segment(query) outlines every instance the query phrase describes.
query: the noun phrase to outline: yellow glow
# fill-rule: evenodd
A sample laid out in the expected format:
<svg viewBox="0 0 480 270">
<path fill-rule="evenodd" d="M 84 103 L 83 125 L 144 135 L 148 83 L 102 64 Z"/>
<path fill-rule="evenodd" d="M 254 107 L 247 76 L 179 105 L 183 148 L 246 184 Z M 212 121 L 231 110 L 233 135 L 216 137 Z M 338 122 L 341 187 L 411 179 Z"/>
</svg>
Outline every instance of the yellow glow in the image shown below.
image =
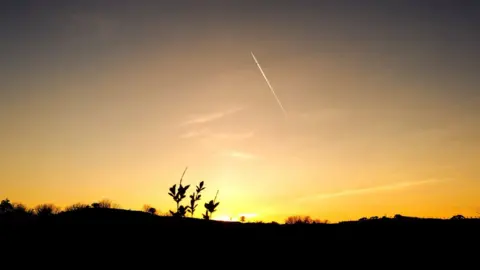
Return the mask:
<svg viewBox="0 0 480 270">
<path fill-rule="evenodd" d="M 221 214 L 217 216 L 218 215 L 214 215 L 213 220 L 224 221 L 241 221 L 241 217 L 245 217 L 245 221 L 248 222 L 259 221 L 258 216 L 259 215 L 250 213 L 248 214 L 243 214 L 231 215 Z"/>
<path fill-rule="evenodd" d="M 238 220 L 233 220 L 233 218 L 229 216 L 217 216 L 219 217 L 215 217 L 211 218 L 214 220 L 221 221 L 236 221 Z"/>
</svg>

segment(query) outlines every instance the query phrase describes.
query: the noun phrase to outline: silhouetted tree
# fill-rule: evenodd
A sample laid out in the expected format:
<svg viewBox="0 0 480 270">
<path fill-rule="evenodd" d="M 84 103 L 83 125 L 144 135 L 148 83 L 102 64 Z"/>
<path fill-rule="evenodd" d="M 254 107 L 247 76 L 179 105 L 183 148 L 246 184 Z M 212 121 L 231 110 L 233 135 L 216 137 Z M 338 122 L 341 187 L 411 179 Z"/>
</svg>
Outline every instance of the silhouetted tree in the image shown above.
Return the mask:
<svg viewBox="0 0 480 270">
<path fill-rule="evenodd" d="M 285 219 L 285 224 L 291 225 L 294 224 L 328 224 L 329 222 L 328 220 L 314 219 L 313 219 L 309 216 L 303 216 L 298 215 L 294 216 L 289 216 L 289 217 Z"/>
<path fill-rule="evenodd" d="M 0 214 L 4 214 L 8 213 L 13 212 L 14 208 L 12 204 L 8 198 L 5 198 L 7 199 L 1 201 L 0 206 Z"/>
<path fill-rule="evenodd" d="M 104 199 L 98 202 L 99 204 L 99 208 L 104 208 L 109 209 L 113 208 L 113 204 L 111 200 L 108 199 Z"/>
<path fill-rule="evenodd" d="M 33 209 L 29 209 L 28 207 L 21 203 L 13 203 L 13 212 L 17 214 L 24 215 L 32 215 L 34 214 L 34 210 Z"/>
<path fill-rule="evenodd" d="M 28 208 L 23 204 L 19 203 L 14 203 L 13 206 L 13 211 L 19 213 L 26 213 L 28 212 Z"/>
<path fill-rule="evenodd" d="M 285 224 L 291 225 L 294 224 L 309 224 L 313 221 L 310 216 L 303 216 L 298 215 L 294 216 L 290 216 L 285 220 Z"/>
<path fill-rule="evenodd" d="M 312 223 L 313 224 L 328 224 L 331 222 L 328 220 L 314 219 Z"/>
<path fill-rule="evenodd" d="M 300 223 L 302 221 L 302 217 L 300 216 L 290 216 L 285 219 L 285 224 L 286 224 L 290 225 Z"/>
<path fill-rule="evenodd" d="M 311 224 L 313 223 L 313 219 L 309 216 L 305 216 L 303 219 L 302 223 L 307 224 Z"/>
<path fill-rule="evenodd" d="M 41 204 L 35 207 L 35 214 L 40 217 L 41 217 L 49 216 L 54 215 L 61 211 L 60 210 L 59 208 L 52 204 Z"/>
<path fill-rule="evenodd" d="M 246 221 L 246 217 L 245 216 L 241 216 L 239 220 L 240 222 L 244 223 Z"/>
</svg>

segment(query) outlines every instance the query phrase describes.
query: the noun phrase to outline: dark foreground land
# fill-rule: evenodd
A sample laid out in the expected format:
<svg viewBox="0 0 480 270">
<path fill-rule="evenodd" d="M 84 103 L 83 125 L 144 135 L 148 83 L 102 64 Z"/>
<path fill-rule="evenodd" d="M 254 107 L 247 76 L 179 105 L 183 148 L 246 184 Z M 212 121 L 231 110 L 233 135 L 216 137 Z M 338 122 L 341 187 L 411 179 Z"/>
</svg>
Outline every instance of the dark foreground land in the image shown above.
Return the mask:
<svg viewBox="0 0 480 270">
<path fill-rule="evenodd" d="M 345 264 L 362 265 L 389 259 L 389 265 L 404 262 L 427 263 L 431 266 L 455 261 L 457 269 L 464 264 L 474 263 L 476 269 L 480 262 L 480 219 L 443 220 L 410 218 L 406 217 L 340 223 L 336 224 L 307 224 L 287 225 L 271 223 L 247 223 L 208 221 L 198 219 L 165 217 L 152 215 L 144 212 L 113 209 L 84 209 L 78 211 L 61 213 L 53 216 L 41 217 L 25 217 L 5 216 L 0 219 L 0 243 L 3 250 L 17 251 L 25 257 L 26 253 L 41 254 L 46 252 L 55 257 L 65 254 L 82 258 L 81 262 L 112 256 L 123 260 L 139 258 L 146 261 L 155 260 L 156 256 L 163 256 L 166 263 L 172 254 L 182 257 L 185 263 L 195 256 L 202 256 L 206 265 L 223 265 L 217 260 L 223 261 L 230 257 L 229 262 L 235 268 L 245 264 L 242 260 L 252 260 L 256 263 L 267 262 L 274 266 L 280 266 L 288 261 L 296 261 L 297 265 L 309 262 L 322 268 L 327 261 L 335 262 L 339 265 Z M 147 267 L 136 267 L 142 269 Z"/>
</svg>

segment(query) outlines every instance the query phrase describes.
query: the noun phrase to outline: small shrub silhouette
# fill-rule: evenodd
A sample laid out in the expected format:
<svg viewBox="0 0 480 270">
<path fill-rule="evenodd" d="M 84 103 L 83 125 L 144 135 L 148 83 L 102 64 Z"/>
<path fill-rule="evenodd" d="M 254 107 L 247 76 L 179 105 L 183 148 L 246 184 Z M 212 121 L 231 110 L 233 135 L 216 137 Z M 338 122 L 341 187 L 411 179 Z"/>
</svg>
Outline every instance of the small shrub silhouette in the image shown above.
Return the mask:
<svg viewBox="0 0 480 270">
<path fill-rule="evenodd" d="M 246 217 L 245 216 L 241 216 L 239 219 L 240 222 L 244 223 L 246 221 Z"/>
<path fill-rule="evenodd" d="M 190 197 L 190 204 L 187 210 L 191 215 L 193 217 L 197 206 L 198 206 L 197 202 L 201 199 L 201 194 L 199 193 L 205 189 L 204 185 L 204 181 L 201 181 L 197 187 L 196 185 L 196 191 L 191 194 Z"/>
<path fill-rule="evenodd" d="M 285 224 L 291 225 L 294 224 L 328 224 L 329 222 L 329 220 L 323 220 L 323 221 L 319 219 L 313 219 L 309 216 L 302 216 L 296 215 L 298 216 L 292 216 L 288 217 L 285 221 Z"/>
<path fill-rule="evenodd" d="M 315 219 L 314 221 L 313 219 L 313 224 L 328 224 L 331 222 L 327 219 L 325 220 Z"/>
<path fill-rule="evenodd" d="M 188 211 L 189 206 L 185 206 L 181 205 L 178 209 L 176 215 L 173 216 L 176 216 L 181 217 L 185 217 Z"/>
<path fill-rule="evenodd" d="M 145 212 L 150 212 L 148 211 L 151 207 L 152 209 L 152 206 L 148 204 L 144 204 L 142 210 Z"/>
<path fill-rule="evenodd" d="M 66 212 L 70 212 L 77 211 L 88 208 L 90 208 L 90 206 L 86 204 L 79 203 L 75 203 L 75 204 L 65 207 L 64 211 Z"/>
<path fill-rule="evenodd" d="M 143 211 L 149 213 L 153 215 L 156 215 L 157 214 L 157 210 L 153 207 L 147 204 L 143 206 Z"/>
<path fill-rule="evenodd" d="M 210 220 L 213 214 L 218 206 L 220 202 L 216 202 L 216 200 L 219 192 L 218 189 L 215 197 L 214 200 L 212 200 L 204 205 L 206 209 L 206 211 L 204 215 L 203 213 L 203 218 L 207 220 Z"/>
<path fill-rule="evenodd" d="M 454 220 L 462 220 L 466 218 L 462 215 L 454 215 L 456 216 L 452 216 L 451 219 Z"/>
<path fill-rule="evenodd" d="M 112 202 L 111 200 L 107 199 L 103 199 L 97 202 L 93 203 L 92 204 L 91 206 L 94 208 L 111 209 L 117 209 L 121 207 L 119 205 Z"/>
<path fill-rule="evenodd" d="M 151 207 L 152 208 L 148 209 L 148 212 L 153 215 L 155 215 L 157 211 L 155 208 Z"/>
</svg>

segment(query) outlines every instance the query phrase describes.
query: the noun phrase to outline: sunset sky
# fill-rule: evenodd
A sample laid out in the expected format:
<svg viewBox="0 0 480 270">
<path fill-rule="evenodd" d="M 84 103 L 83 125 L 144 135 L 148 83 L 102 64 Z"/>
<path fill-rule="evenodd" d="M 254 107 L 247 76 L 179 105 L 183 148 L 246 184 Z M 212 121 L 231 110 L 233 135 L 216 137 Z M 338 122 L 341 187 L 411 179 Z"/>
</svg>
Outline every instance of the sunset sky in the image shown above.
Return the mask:
<svg viewBox="0 0 480 270">
<path fill-rule="evenodd" d="M 59 206 L 108 198 L 128 209 L 140 209 L 148 203 L 163 213 L 176 206 L 167 193 L 170 186 L 176 183 L 187 165 L 184 182 L 195 185 L 204 180 L 207 187 L 203 199 L 213 199 L 218 188 L 220 204 L 216 217 L 247 215 L 250 219 L 283 221 L 288 215 L 304 215 L 336 221 L 397 214 L 427 217 L 449 217 L 456 214 L 468 216 L 480 215 L 480 65 L 480 2 L 476 1 L 198 1 L 10 1 L 0 2 L 0 198 L 33 206 L 40 203 L 53 203 Z M 255 55 L 286 111 L 284 115 L 250 53 Z"/>
</svg>

